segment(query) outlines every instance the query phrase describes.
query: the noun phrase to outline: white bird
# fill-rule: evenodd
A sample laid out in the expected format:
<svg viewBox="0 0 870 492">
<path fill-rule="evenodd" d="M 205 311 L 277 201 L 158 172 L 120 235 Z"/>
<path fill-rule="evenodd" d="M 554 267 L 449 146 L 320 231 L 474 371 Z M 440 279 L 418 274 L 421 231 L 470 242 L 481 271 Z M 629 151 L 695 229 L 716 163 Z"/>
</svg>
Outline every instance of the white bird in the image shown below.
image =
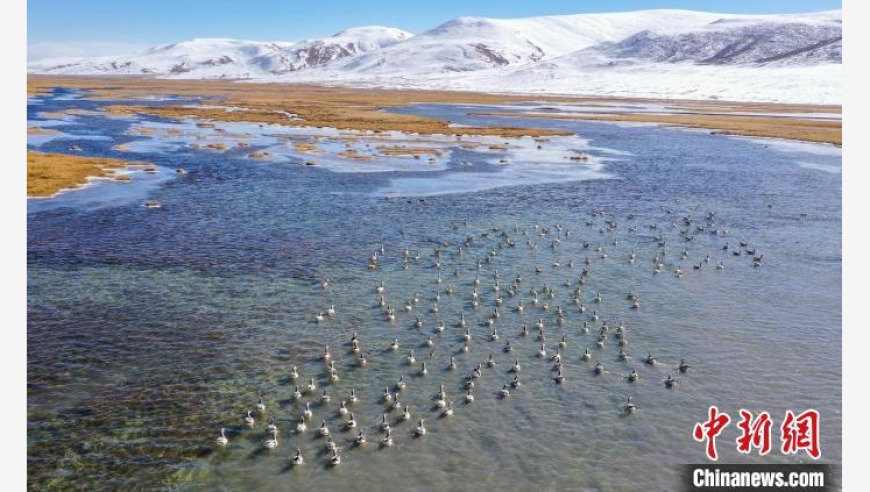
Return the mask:
<svg viewBox="0 0 870 492">
<path fill-rule="evenodd" d="M 350 396 L 348 399 L 348 401 L 352 404 L 357 402 L 358 400 L 358 398 L 355 393 L 355 388 L 352 388 Z"/>
<path fill-rule="evenodd" d="M 255 420 L 251 415 L 251 410 L 247 411 L 247 415 L 245 418 L 245 422 L 248 427 L 253 427 L 255 422 Z"/>
<path fill-rule="evenodd" d="M 390 425 L 387 421 L 386 414 L 383 414 L 382 419 L 380 426 L 383 431 L 388 432 L 390 429 Z"/>
<path fill-rule="evenodd" d="M 474 396 L 471 391 L 471 389 L 468 389 L 465 398 L 466 403 L 472 403 L 474 400 Z"/>
<path fill-rule="evenodd" d="M 635 413 L 637 409 L 636 404 L 635 406 L 632 402 L 632 398 L 629 394 L 627 401 L 627 403 L 625 409 L 627 413 Z"/>
<path fill-rule="evenodd" d="M 341 463 L 341 459 L 339 454 L 337 448 L 332 451 L 333 454 L 330 460 L 330 465 L 333 466 L 337 466 Z"/>
<path fill-rule="evenodd" d="M 309 384 L 308 384 L 306 390 L 310 393 L 316 391 L 317 387 L 314 381 L 314 378 L 310 378 Z"/>
<path fill-rule="evenodd" d="M 444 395 L 439 395 L 437 400 L 435 404 L 437 408 L 442 409 L 446 407 L 447 403 L 444 397 Z"/>
<path fill-rule="evenodd" d="M 304 460 L 301 453 L 301 449 L 297 448 L 296 453 L 291 459 L 291 464 L 295 466 L 302 465 L 304 462 Z"/>
<path fill-rule="evenodd" d="M 413 350 L 411 350 L 406 358 L 406 360 L 408 365 L 412 365 L 415 364 L 416 360 Z"/>
<path fill-rule="evenodd" d="M 391 429 L 387 429 L 384 437 L 381 442 L 382 445 L 388 447 L 393 445 L 393 441 L 391 433 Z"/>
<path fill-rule="evenodd" d="M 325 420 L 323 420 L 320 428 L 318 432 L 319 436 L 328 436 L 329 434 L 329 430 L 326 424 Z"/>
<path fill-rule="evenodd" d="M 418 426 L 415 431 L 415 435 L 419 437 L 424 436 L 427 432 L 427 431 L 424 425 L 424 420 L 420 419 L 418 423 Z"/>
<path fill-rule="evenodd" d="M 305 432 L 307 429 L 307 424 L 306 426 L 304 417 L 300 417 L 299 421 L 296 428 L 296 432 L 300 434 Z"/>
<path fill-rule="evenodd" d="M 355 419 L 354 415 L 352 412 L 349 414 L 349 418 L 350 417 L 346 423 L 346 428 L 351 429 L 357 427 L 357 423 Z"/>
<path fill-rule="evenodd" d="M 503 387 L 500 392 L 500 396 L 503 398 L 510 396 L 510 392 L 507 384 L 504 384 Z"/>
<path fill-rule="evenodd" d="M 272 436 L 271 438 L 266 440 L 262 443 L 265 449 L 273 449 L 278 446 L 277 431 L 277 430 L 273 431 L 272 432 Z"/>
<path fill-rule="evenodd" d="M 216 442 L 218 445 L 225 446 L 228 444 L 228 440 L 226 436 L 225 435 L 225 429 L 221 427 L 220 432 L 220 436 L 216 438 Z"/>
<path fill-rule="evenodd" d="M 399 348 L 399 344 L 397 339 L 393 339 L 395 340 L 390 344 L 390 349 L 394 351 L 397 351 Z"/>
<path fill-rule="evenodd" d="M 402 415 L 402 419 L 405 420 L 409 420 L 411 419 L 411 415 L 410 411 L 409 406 L 405 405 L 404 410 Z"/>
<path fill-rule="evenodd" d="M 266 408 L 262 398 L 259 398 L 258 404 L 256 406 L 257 410 L 262 413 L 266 411 Z"/>
<path fill-rule="evenodd" d="M 313 413 L 310 407 L 310 402 L 306 402 L 306 405 L 302 415 L 303 416 L 305 420 L 309 420 L 313 417 Z"/>
<path fill-rule="evenodd" d="M 450 417 L 454 414 L 453 407 L 453 402 L 451 401 L 447 403 L 447 408 L 442 413 L 442 417 Z"/>
<path fill-rule="evenodd" d="M 325 320 L 325 316 L 323 312 L 321 312 L 314 316 L 317 323 L 322 322 Z"/>
<path fill-rule="evenodd" d="M 297 370 L 296 366 L 293 366 L 289 376 L 291 380 L 294 380 L 299 378 L 299 374 Z"/>
</svg>

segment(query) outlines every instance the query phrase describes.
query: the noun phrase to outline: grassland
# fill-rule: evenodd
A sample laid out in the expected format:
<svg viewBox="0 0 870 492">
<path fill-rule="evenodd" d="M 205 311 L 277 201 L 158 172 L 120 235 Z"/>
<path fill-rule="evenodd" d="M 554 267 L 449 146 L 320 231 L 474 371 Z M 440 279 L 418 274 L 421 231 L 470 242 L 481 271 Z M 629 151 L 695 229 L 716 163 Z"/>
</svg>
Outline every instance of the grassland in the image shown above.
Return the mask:
<svg viewBox="0 0 870 492">
<path fill-rule="evenodd" d="M 103 177 L 116 179 L 120 177 L 116 172 L 132 165 L 150 165 L 142 162 L 130 162 L 114 159 L 72 156 L 64 154 L 44 153 L 33 151 L 27 151 L 27 197 L 46 197 L 51 196 L 63 190 L 75 188 L 85 185 L 90 177 Z M 128 181 L 123 178 L 118 181 Z"/>
<path fill-rule="evenodd" d="M 27 128 L 27 135 L 54 135 L 60 133 L 56 130 L 52 129 L 47 129 L 36 125 L 32 125 Z"/>
<path fill-rule="evenodd" d="M 568 119 L 575 120 L 656 123 L 673 126 L 708 129 L 715 134 L 721 134 L 779 138 L 842 145 L 842 122 L 837 120 L 809 119 L 774 116 L 756 116 L 709 114 L 612 114 L 596 113 L 594 114 L 522 114 L 524 118 Z M 474 114 L 489 116 L 517 117 L 517 113 L 505 112 L 482 112 Z"/>
<path fill-rule="evenodd" d="M 174 118 L 189 116 L 216 121 L 242 121 L 293 126 L 309 126 L 380 132 L 392 130 L 421 134 L 531 136 L 559 135 L 567 132 L 533 128 L 475 127 L 452 127 L 448 121 L 418 116 L 387 113 L 383 108 L 422 103 L 485 104 L 490 105 L 506 104 L 533 99 L 547 103 L 565 103 L 595 106 L 600 105 L 647 103 L 665 104 L 671 111 L 688 114 L 631 114 L 629 109 L 624 112 L 569 117 L 593 120 L 648 122 L 709 129 L 729 134 L 772 137 L 841 144 L 841 122 L 788 116 L 797 113 L 841 113 L 841 106 L 785 105 L 754 103 L 575 97 L 531 96 L 442 91 L 364 89 L 295 84 L 254 84 L 223 81 L 182 81 L 137 77 L 105 78 L 32 76 L 28 76 L 28 94 L 45 93 L 58 86 L 77 88 L 88 91 L 87 98 L 131 102 L 108 107 L 108 111 L 120 114 L 145 113 Z M 246 110 L 229 112 L 221 108 L 189 108 L 183 104 L 155 107 L 136 104 L 136 100 L 154 96 L 208 97 L 230 106 L 240 107 Z M 781 117 L 750 117 L 739 114 L 748 112 L 771 113 Z M 288 118 L 287 113 L 298 115 L 293 119 Z M 545 117 L 566 118 L 555 114 Z"/>
</svg>

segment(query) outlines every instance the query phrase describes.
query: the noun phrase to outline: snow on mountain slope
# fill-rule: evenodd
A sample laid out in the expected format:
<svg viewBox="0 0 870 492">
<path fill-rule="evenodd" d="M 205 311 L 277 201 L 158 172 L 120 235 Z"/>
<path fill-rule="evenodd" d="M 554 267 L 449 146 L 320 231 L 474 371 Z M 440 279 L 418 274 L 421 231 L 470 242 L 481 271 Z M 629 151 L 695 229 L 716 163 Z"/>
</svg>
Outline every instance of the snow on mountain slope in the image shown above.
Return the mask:
<svg viewBox="0 0 870 492">
<path fill-rule="evenodd" d="M 41 73 L 66 74 L 112 74 L 131 75 L 152 74 L 168 76 L 175 78 L 253 78 L 294 71 L 382 48 L 410 38 L 412 34 L 398 29 L 376 26 L 365 26 L 342 31 L 331 37 L 308 40 L 300 43 L 280 42 L 257 42 L 226 39 L 198 39 L 151 48 L 143 53 L 122 57 L 108 57 L 77 59 L 46 60 L 29 64 L 27 71 Z"/>
<path fill-rule="evenodd" d="M 250 60 L 285 50 L 293 45 L 288 42 L 259 42 L 213 38 L 206 38 L 158 46 L 144 52 L 124 57 L 119 56 L 76 59 L 50 59 L 28 64 L 28 72 L 60 74 L 102 74 L 135 75 L 149 74 L 183 76 L 190 73 L 197 78 L 223 74 L 228 77 L 235 75 L 239 78 L 262 74 L 249 64 Z"/>
<path fill-rule="evenodd" d="M 606 41 L 618 41 L 643 29 L 655 28 L 665 30 L 699 27 L 722 18 L 722 15 L 681 10 L 651 11 L 606 14 L 587 14 L 535 17 L 523 19 L 495 19 L 460 17 L 391 47 L 328 66 L 329 71 L 354 72 L 370 75 L 409 74 L 431 75 L 440 73 L 467 72 L 527 64 L 554 57 Z"/>
<path fill-rule="evenodd" d="M 782 64 L 842 63 L 842 18 L 831 15 L 817 16 L 791 16 L 736 19 L 723 19 L 702 27 L 676 32 L 645 30 L 616 43 L 604 43 L 592 49 L 604 56 L 616 59 L 635 59 L 659 62 L 693 62 L 701 64 Z"/>
<path fill-rule="evenodd" d="M 270 73 L 277 74 L 297 71 L 383 48 L 399 43 L 413 37 L 411 33 L 398 29 L 379 26 L 365 26 L 345 30 L 327 38 L 321 38 L 302 41 L 285 50 L 268 54 L 253 61 Z"/>
</svg>

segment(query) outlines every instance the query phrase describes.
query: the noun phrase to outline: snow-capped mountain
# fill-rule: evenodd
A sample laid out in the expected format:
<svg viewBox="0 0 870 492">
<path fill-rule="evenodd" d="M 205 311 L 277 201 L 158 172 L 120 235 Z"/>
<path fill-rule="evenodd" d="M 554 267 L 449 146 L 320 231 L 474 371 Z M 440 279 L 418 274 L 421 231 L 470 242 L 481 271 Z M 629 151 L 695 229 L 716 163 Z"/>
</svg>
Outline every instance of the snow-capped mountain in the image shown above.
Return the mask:
<svg viewBox="0 0 870 492">
<path fill-rule="evenodd" d="M 247 78 L 253 74 L 262 75 L 259 66 L 250 62 L 270 55 L 282 52 L 294 45 L 289 42 L 259 42 L 228 39 L 206 38 L 158 46 L 149 49 L 144 52 L 122 57 L 117 56 L 75 59 L 52 59 L 35 62 L 28 65 L 28 71 L 38 73 L 69 74 L 154 75 L 180 77 L 208 78 L 216 76 L 226 78 Z"/>
<path fill-rule="evenodd" d="M 469 72 L 532 64 L 606 41 L 619 41 L 641 30 L 653 27 L 664 30 L 677 30 L 692 27 L 699 27 L 721 18 L 719 15 L 687 11 L 643 11 L 637 12 L 606 14 L 589 14 L 535 17 L 524 19 L 493 19 L 470 17 L 460 17 L 386 49 L 372 52 L 329 67 L 335 70 L 382 76 L 395 74 L 400 76 L 441 74 L 455 72 Z"/>
<path fill-rule="evenodd" d="M 171 78 L 224 78 L 276 82 L 299 82 L 534 93 L 700 98 L 840 104 L 842 97 L 842 11 L 780 15 L 737 15 L 678 10 L 648 10 L 632 12 L 546 16 L 517 19 L 457 18 L 415 36 L 396 28 L 370 26 L 348 29 L 329 37 L 296 42 L 257 42 L 226 39 L 202 39 L 156 47 L 142 53 L 128 56 L 38 61 L 27 66 L 30 73 L 71 74 L 146 74 Z"/>
<path fill-rule="evenodd" d="M 36 73 L 75 74 L 105 74 L 134 75 L 151 74 L 176 78 L 220 78 L 243 79 L 261 77 L 295 71 L 386 47 L 410 38 L 412 34 L 398 29 L 378 26 L 366 26 L 344 30 L 330 37 L 308 40 L 297 43 L 287 42 L 258 42 L 227 39 L 199 39 L 154 47 L 144 52 L 124 57 L 107 57 L 76 59 L 46 60 L 28 64 L 28 71 Z"/>
<path fill-rule="evenodd" d="M 378 50 L 401 42 L 411 38 L 413 34 L 399 29 L 379 26 L 365 26 L 344 30 L 330 37 L 307 40 L 297 43 L 288 49 L 271 53 L 253 61 L 270 73 L 277 74 L 297 71 Z"/>
<path fill-rule="evenodd" d="M 842 17 L 824 14 L 815 16 L 784 16 L 776 18 L 722 19 L 704 26 L 677 32 L 644 30 L 616 43 L 603 43 L 594 49 L 601 55 L 614 59 L 632 59 L 659 62 L 692 62 L 700 64 L 730 65 L 751 64 L 809 65 L 819 63 L 842 63 Z"/>
</svg>

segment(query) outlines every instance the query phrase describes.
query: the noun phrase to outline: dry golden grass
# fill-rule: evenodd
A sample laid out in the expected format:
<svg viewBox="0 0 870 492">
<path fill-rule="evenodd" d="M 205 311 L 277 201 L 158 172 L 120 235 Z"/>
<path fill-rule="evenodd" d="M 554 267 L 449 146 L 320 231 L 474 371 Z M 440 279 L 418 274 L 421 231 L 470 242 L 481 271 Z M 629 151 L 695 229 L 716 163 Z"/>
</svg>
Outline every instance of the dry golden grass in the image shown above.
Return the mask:
<svg viewBox="0 0 870 492">
<path fill-rule="evenodd" d="M 295 151 L 307 153 L 319 153 L 319 149 L 315 144 L 311 142 L 301 141 L 295 141 L 292 143 Z"/>
<path fill-rule="evenodd" d="M 400 145 L 393 146 L 381 145 L 375 147 L 381 155 L 390 156 L 412 156 L 414 157 L 428 155 L 435 155 L 440 156 L 444 153 L 439 149 L 428 147 L 412 147 Z"/>
<path fill-rule="evenodd" d="M 260 151 L 255 151 L 250 153 L 247 157 L 254 159 L 265 159 L 271 157 L 271 155 L 268 151 L 258 150 Z"/>
<path fill-rule="evenodd" d="M 721 134 L 780 138 L 842 145 L 842 121 L 782 117 L 693 114 L 689 115 L 659 114 L 566 114 L 536 115 L 523 115 L 523 117 L 555 119 L 567 119 L 593 121 L 614 121 L 656 123 L 684 127 L 709 129 L 715 134 Z M 489 116 L 517 116 L 513 113 L 485 113 L 474 113 Z"/>
<path fill-rule="evenodd" d="M 536 136 L 572 134 L 564 131 L 527 128 L 484 128 L 450 127 L 451 122 L 418 116 L 385 113 L 382 108 L 420 103 L 501 104 L 530 100 L 530 96 L 441 91 L 364 89 L 295 84 L 251 84 L 222 81 L 192 81 L 164 80 L 145 77 L 54 77 L 29 75 L 28 80 L 28 94 L 43 92 L 59 86 L 88 90 L 88 98 L 107 100 L 128 100 L 131 104 L 111 106 L 106 110 L 119 114 L 146 113 L 172 118 L 193 117 L 217 121 L 242 121 L 291 126 L 329 127 L 350 130 L 370 130 L 376 133 L 389 130 L 423 134 L 469 135 Z M 741 135 L 766 136 L 835 143 L 841 143 L 841 122 L 812 122 L 807 125 L 806 120 L 732 115 L 655 115 L 622 113 L 581 117 L 588 120 L 645 121 L 712 129 Z M 639 103 L 658 103 L 693 113 L 709 112 L 840 113 L 840 106 L 788 105 L 737 102 L 585 97 L 560 97 L 535 95 L 533 99 L 546 102 L 592 105 Z M 189 108 L 178 106 L 148 107 L 135 104 L 135 100 L 154 95 L 175 95 L 184 97 L 213 96 L 223 100 L 228 105 L 245 108 L 247 111 L 227 112 L 223 109 Z M 288 120 L 284 111 L 299 115 L 300 120 Z M 559 115 L 546 115 L 547 119 L 563 117 Z"/>
<path fill-rule="evenodd" d="M 67 116 L 98 116 L 106 114 L 100 111 L 77 108 L 68 108 L 68 109 L 57 111 L 48 111 L 39 113 L 39 117 L 46 119 L 62 119 Z"/>
<path fill-rule="evenodd" d="M 27 131 L 28 135 L 52 135 L 60 133 L 56 130 L 43 128 L 39 126 L 28 126 Z"/>
<path fill-rule="evenodd" d="M 27 150 L 27 197 L 40 197 L 51 196 L 62 190 L 75 188 L 85 185 L 88 177 L 116 177 L 116 171 L 131 165 L 151 165 L 146 163 L 128 162 L 115 159 L 70 156 L 72 155 L 44 153 Z"/>
<path fill-rule="evenodd" d="M 362 161 L 371 161 L 376 160 L 374 156 L 360 154 L 357 150 L 353 149 L 347 149 L 338 153 L 337 155 L 342 158 L 357 160 Z"/>
<path fill-rule="evenodd" d="M 89 99 L 136 101 L 146 95 L 213 96 L 223 99 L 227 105 L 242 107 L 247 111 L 230 112 L 217 108 L 187 108 L 180 106 L 149 107 L 132 104 L 110 106 L 105 110 L 118 114 L 148 113 L 171 118 L 193 117 L 216 121 L 242 121 L 300 127 L 304 126 L 327 127 L 351 130 L 368 130 L 379 132 L 389 130 L 426 134 L 461 134 L 514 136 L 567 134 L 571 132 L 553 130 L 505 128 L 452 128 L 447 121 L 411 115 L 390 114 L 380 110 L 385 107 L 431 102 L 480 103 L 497 104 L 528 99 L 527 97 L 440 91 L 407 91 L 337 88 L 309 85 L 265 84 L 244 84 L 221 81 L 176 81 L 137 77 L 111 78 L 30 76 L 28 82 L 33 88 L 72 87 L 87 90 Z M 300 120 L 288 120 L 284 112 L 297 114 Z"/>
</svg>

